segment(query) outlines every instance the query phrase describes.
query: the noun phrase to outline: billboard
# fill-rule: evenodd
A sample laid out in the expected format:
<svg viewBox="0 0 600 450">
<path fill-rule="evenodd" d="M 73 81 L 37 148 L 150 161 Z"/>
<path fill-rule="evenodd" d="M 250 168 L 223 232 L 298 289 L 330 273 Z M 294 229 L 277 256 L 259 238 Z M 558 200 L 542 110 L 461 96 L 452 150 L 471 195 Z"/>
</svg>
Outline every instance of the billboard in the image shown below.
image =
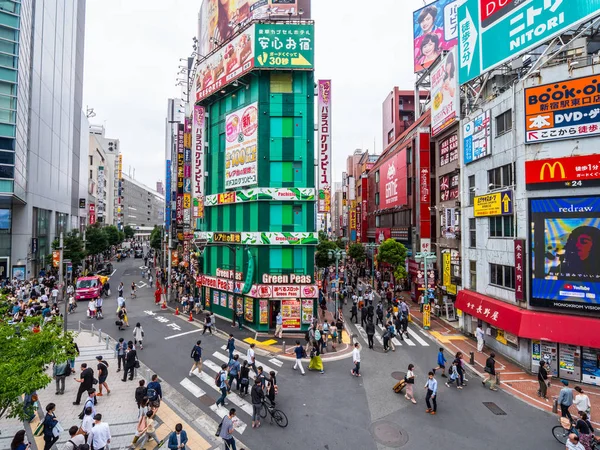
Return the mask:
<svg viewBox="0 0 600 450">
<path fill-rule="evenodd" d="M 460 107 L 460 91 L 458 86 L 458 82 L 456 68 L 456 50 L 451 50 L 445 55 L 437 66 L 432 70 L 431 77 L 431 99 L 432 97 L 431 116 L 432 136 L 436 135 L 454 123 L 459 115 Z"/>
<path fill-rule="evenodd" d="M 458 9 L 459 43 L 459 82 L 463 84 L 495 67 L 528 51 L 571 28 L 575 27 L 597 15 L 600 8 L 600 0 L 465 0 Z"/>
<path fill-rule="evenodd" d="M 227 85 L 255 68 L 268 69 L 303 69 L 312 70 L 314 61 L 314 25 L 310 24 L 267 23 L 263 24 L 254 24 L 200 63 L 197 70 L 195 83 L 196 95 L 196 101 L 201 101 Z"/>
<path fill-rule="evenodd" d="M 455 200 L 459 198 L 459 172 L 451 172 L 453 173 L 446 174 L 439 177 L 440 201 Z"/>
<path fill-rule="evenodd" d="M 318 166 L 318 181 L 319 199 L 318 212 L 324 213 L 330 210 L 325 201 L 326 193 L 331 187 L 331 127 L 331 80 L 318 80 L 318 110 L 317 114 L 318 126 L 318 143 L 319 147 Z"/>
<path fill-rule="evenodd" d="M 167 230 L 169 229 L 172 217 L 171 216 L 171 160 L 167 158 L 166 163 L 166 180 L 165 185 L 166 183 L 165 196 L 165 226 Z"/>
<path fill-rule="evenodd" d="M 289 13 L 297 15 L 297 0 L 204 0 L 199 13 L 199 19 L 198 54 L 207 55 L 233 36 L 242 27 L 253 20 L 274 17 L 289 17 Z"/>
<path fill-rule="evenodd" d="M 530 236 L 531 286 L 530 301 L 531 305 L 562 309 L 568 311 L 600 312 L 600 266 L 598 262 L 600 255 L 600 196 L 570 197 L 535 199 L 529 200 L 530 226 Z"/>
<path fill-rule="evenodd" d="M 258 183 L 257 172 L 258 103 L 255 102 L 247 106 L 231 113 L 226 116 L 225 129 L 225 189 L 234 189 L 239 187 L 252 185 Z"/>
<path fill-rule="evenodd" d="M 192 177 L 192 194 L 194 198 L 202 198 L 204 194 L 204 166 L 205 126 L 205 108 L 198 105 L 194 105 L 193 114 L 193 155 L 192 160 L 193 164 Z"/>
<path fill-rule="evenodd" d="M 386 160 L 380 167 L 379 174 L 380 209 L 384 209 L 406 205 L 408 204 L 407 189 L 406 151 L 402 150 Z"/>
<path fill-rule="evenodd" d="M 491 123 L 490 112 L 486 111 L 478 116 L 473 120 L 466 123 L 463 127 L 464 163 L 468 164 L 491 154 Z"/>
<path fill-rule="evenodd" d="M 474 197 L 473 207 L 474 205 L 474 217 L 484 217 L 504 215 L 513 215 L 513 190 L 505 190 L 507 191 L 502 191 Z"/>
<path fill-rule="evenodd" d="M 593 155 L 576 156 L 528 161 L 525 164 L 525 178 L 527 190 L 555 189 L 566 188 L 595 187 L 600 186 L 600 154 L 591 154 Z"/>
<path fill-rule="evenodd" d="M 414 41 L 414 71 L 419 72 L 430 66 L 443 51 L 452 49 L 458 43 L 458 27 L 457 6 L 458 2 L 455 0 L 437 0 L 413 13 Z"/>
<path fill-rule="evenodd" d="M 443 166 L 451 162 L 458 160 L 458 135 L 455 133 L 440 142 L 439 146 L 440 158 L 439 166 Z"/>
<path fill-rule="evenodd" d="M 568 80 L 527 88 L 524 92 L 525 98 L 526 143 L 532 143 L 565 139 L 574 139 L 594 136 L 600 134 L 600 87 L 598 83 L 598 75 Z"/>
</svg>

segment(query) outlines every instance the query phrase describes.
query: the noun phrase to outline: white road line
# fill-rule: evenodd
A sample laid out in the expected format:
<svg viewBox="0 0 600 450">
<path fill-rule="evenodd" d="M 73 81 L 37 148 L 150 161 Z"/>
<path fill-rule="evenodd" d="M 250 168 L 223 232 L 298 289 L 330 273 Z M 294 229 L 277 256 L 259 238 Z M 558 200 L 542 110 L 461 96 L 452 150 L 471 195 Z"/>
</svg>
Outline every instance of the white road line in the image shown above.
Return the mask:
<svg viewBox="0 0 600 450">
<path fill-rule="evenodd" d="M 273 358 L 268 361 L 280 368 L 283 366 L 283 362 Z"/>
<path fill-rule="evenodd" d="M 206 394 L 202 389 L 195 384 L 190 380 L 190 379 L 186 378 L 180 382 L 180 385 L 190 392 L 193 395 L 197 398 L 198 398 Z"/>
<path fill-rule="evenodd" d="M 394 337 L 394 338 L 391 339 L 392 343 L 396 346 L 402 346 L 402 344 L 398 339 Z"/>
<path fill-rule="evenodd" d="M 278 371 L 271 368 L 265 364 L 260 362 L 259 360 L 255 358 L 255 363 L 256 367 L 263 366 L 263 371 L 267 374 L 274 371 L 277 375 Z M 227 356 L 216 352 L 212 355 L 214 356 L 225 363 L 229 362 L 228 352 Z M 239 355 L 239 360 L 241 364 L 243 360 L 246 360 L 246 354 L 240 352 L 235 350 L 233 355 Z M 228 351 L 225 346 L 221 346 L 222 350 Z"/>
<path fill-rule="evenodd" d="M 429 343 L 428 343 L 419 336 L 418 335 L 413 329 L 409 327 L 410 331 L 411 329 L 411 335 L 410 333 L 411 338 L 414 338 L 417 342 L 423 346 L 429 346 Z"/>
<path fill-rule="evenodd" d="M 253 409 L 251 404 L 247 402 L 234 392 L 230 392 L 227 396 L 226 401 L 230 401 L 240 408 L 246 413 L 252 416 Z M 220 393 L 220 389 L 215 385 L 214 377 L 204 372 L 197 373 L 199 372 L 194 372 L 195 375 L 199 377 L 202 381 L 212 387 L 216 391 Z M 204 361 L 204 366 L 216 372 L 221 369 L 210 361 Z M 216 366 L 217 370 L 214 370 Z"/>
<path fill-rule="evenodd" d="M 198 330 L 194 330 L 186 332 L 185 332 L 170 336 L 163 338 L 166 340 L 172 339 L 178 337 L 194 333 L 201 331 L 200 329 L 196 329 Z"/>
<path fill-rule="evenodd" d="M 229 414 L 229 410 L 222 406 L 218 406 L 214 404 L 209 407 L 220 419 Z M 236 416 L 234 419 L 234 431 L 235 431 L 241 434 L 245 431 L 247 425 Z"/>
<path fill-rule="evenodd" d="M 368 338 L 366 333 L 364 329 L 360 325 L 356 324 L 355 326 L 357 329 L 359 333 L 365 342 L 366 343 L 368 344 Z"/>
<path fill-rule="evenodd" d="M 115 268 L 109 276 L 110 277 L 112 277 L 116 271 L 116 270 Z"/>
</svg>

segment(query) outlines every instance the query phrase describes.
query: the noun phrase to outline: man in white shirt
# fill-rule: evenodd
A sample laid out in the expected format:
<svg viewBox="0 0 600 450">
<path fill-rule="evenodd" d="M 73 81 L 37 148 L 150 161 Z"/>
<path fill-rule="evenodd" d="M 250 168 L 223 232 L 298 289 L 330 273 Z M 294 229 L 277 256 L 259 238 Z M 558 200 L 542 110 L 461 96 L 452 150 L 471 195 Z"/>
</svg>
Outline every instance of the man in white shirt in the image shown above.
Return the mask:
<svg viewBox="0 0 600 450">
<path fill-rule="evenodd" d="M 111 436 L 110 432 L 109 425 L 106 423 L 101 422 L 102 418 L 102 414 L 96 414 L 94 417 L 94 426 L 91 431 L 88 438 L 88 443 L 91 442 L 93 446 L 94 450 L 105 450 L 107 444 L 110 444 Z"/>
<path fill-rule="evenodd" d="M 477 341 L 477 350 L 480 354 L 482 352 L 484 345 L 484 337 L 485 335 L 482 329 L 481 323 L 480 325 L 479 323 L 477 327 L 475 333 Z"/>
<path fill-rule="evenodd" d="M 359 344 L 357 341 L 354 345 L 353 354 L 353 360 L 355 367 L 351 370 L 351 374 L 355 376 L 360 377 L 361 375 L 359 371 L 360 371 L 360 355 Z"/>
<path fill-rule="evenodd" d="M 58 300 L 58 297 L 59 291 L 55 286 L 52 291 L 52 299 L 54 304 L 57 304 Z"/>
<path fill-rule="evenodd" d="M 92 431 L 94 424 L 94 418 L 93 420 L 94 415 L 92 413 L 92 409 L 91 407 L 87 407 L 84 411 L 84 415 L 81 426 L 82 431 L 87 435 Z"/>
<path fill-rule="evenodd" d="M 69 430 L 70 437 L 67 441 L 65 449 L 69 450 L 73 450 L 77 449 L 79 445 L 85 444 L 85 436 L 81 434 L 77 434 L 80 429 L 76 426 L 72 426 Z"/>
<path fill-rule="evenodd" d="M 568 450 L 585 450 L 585 447 L 579 442 L 579 438 L 577 434 L 573 433 L 571 433 L 568 438 L 565 449 Z"/>
<path fill-rule="evenodd" d="M 255 362 L 255 354 L 254 350 L 255 344 L 251 344 L 248 350 L 247 351 L 247 355 L 246 359 L 249 366 L 252 367 L 256 375 L 258 375 L 258 373 Z"/>
</svg>

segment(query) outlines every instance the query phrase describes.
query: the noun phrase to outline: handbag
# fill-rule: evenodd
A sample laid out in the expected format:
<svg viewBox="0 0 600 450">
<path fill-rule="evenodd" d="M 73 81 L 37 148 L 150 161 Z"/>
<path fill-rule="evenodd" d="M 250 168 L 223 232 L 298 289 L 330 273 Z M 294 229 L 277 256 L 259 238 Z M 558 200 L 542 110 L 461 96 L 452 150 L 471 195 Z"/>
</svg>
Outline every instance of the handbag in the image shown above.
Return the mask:
<svg viewBox="0 0 600 450">
<path fill-rule="evenodd" d="M 64 430 L 59 421 L 53 428 L 52 431 L 53 436 L 55 437 L 59 437 L 60 435 Z"/>
<path fill-rule="evenodd" d="M 484 371 L 489 374 L 491 374 L 491 368 L 489 366 L 485 366 Z"/>
<path fill-rule="evenodd" d="M 136 359 L 134 364 L 134 368 L 138 369 L 140 368 L 140 364 L 139 360 Z"/>
<path fill-rule="evenodd" d="M 225 416 L 224 416 L 218 426 L 216 430 L 215 435 L 217 437 L 219 437 L 221 433 L 223 423 Z"/>
</svg>

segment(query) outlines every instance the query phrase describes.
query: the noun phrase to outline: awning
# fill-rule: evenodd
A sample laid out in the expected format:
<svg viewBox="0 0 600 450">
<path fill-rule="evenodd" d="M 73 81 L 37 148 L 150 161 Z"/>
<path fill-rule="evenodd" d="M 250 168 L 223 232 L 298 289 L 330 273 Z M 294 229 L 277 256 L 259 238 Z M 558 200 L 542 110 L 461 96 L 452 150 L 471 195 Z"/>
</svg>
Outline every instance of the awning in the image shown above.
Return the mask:
<svg viewBox="0 0 600 450">
<path fill-rule="evenodd" d="M 460 290 L 455 303 L 456 308 L 491 325 L 523 338 L 548 341 L 586 347 L 600 348 L 600 334 L 596 331 L 600 329 L 600 319 L 577 316 L 534 311 L 521 308 L 511 304 L 498 300 L 470 290 Z"/>
</svg>

